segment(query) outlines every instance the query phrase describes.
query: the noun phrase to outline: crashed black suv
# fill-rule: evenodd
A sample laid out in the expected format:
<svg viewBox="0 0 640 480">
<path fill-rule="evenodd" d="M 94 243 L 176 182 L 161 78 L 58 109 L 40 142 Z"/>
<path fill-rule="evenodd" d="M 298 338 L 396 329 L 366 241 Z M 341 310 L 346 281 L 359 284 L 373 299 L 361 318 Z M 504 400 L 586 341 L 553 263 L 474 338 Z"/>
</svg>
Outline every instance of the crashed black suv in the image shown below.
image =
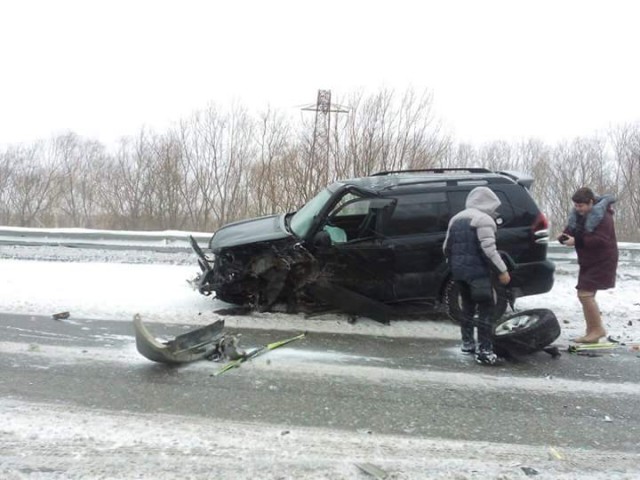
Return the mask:
<svg viewBox="0 0 640 480">
<path fill-rule="evenodd" d="M 296 212 L 245 220 L 222 226 L 211 238 L 208 252 L 203 252 L 192 239 L 202 271 L 195 281 L 200 292 L 230 303 L 262 311 L 278 308 L 290 312 L 316 312 L 335 310 L 386 321 L 406 305 L 433 308 L 445 307 L 454 320 L 460 316 L 459 296 L 442 252 L 449 219 L 463 208 L 469 191 L 478 186 L 487 186 L 495 192 L 502 202 L 498 212 L 497 246 L 511 267 L 510 295 L 496 293 L 496 317 L 504 314 L 509 299 L 548 292 L 553 286 L 554 264 L 547 260 L 548 222 L 528 191 L 533 181 L 532 177 L 512 172 L 495 172 L 481 168 L 465 168 L 382 172 L 371 176 L 334 182 Z"/>
</svg>

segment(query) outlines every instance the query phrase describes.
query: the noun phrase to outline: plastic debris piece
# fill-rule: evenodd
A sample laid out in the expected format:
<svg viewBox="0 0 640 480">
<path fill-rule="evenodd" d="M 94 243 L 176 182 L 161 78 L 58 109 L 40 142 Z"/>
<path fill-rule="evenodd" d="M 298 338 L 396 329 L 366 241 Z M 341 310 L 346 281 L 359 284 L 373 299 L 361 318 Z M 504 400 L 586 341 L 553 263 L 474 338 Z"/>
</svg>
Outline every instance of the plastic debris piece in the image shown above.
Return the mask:
<svg viewBox="0 0 640 480">
<path fill-rule="evenodd" d="M 564 460 L 565 458 L 556 448 L 552 447 L 550 447 L 549 450 L 550 455 L 553 459 L 560 460 Z"/>
<path fill-rule="evenodd" d="M 613 420 L 607 415 L 605 415 L 604 420 L 606 422 L 613 422 Z"/>
<path fill-rule="evenodd" d="M 370 463 L 356 463 L 355 465 L 361 470 L 371 476 L 379 480 L 386 479 L 388 475 L 385 471 L 374 465 Z"/>
<path fill-rule="evenodd" d="M 525 474 L 527 476 L 534 476 L 539 474 L 539 473 L 536 469 L 529 467 L 524 466 L 520 468 Z"/>
</svg>

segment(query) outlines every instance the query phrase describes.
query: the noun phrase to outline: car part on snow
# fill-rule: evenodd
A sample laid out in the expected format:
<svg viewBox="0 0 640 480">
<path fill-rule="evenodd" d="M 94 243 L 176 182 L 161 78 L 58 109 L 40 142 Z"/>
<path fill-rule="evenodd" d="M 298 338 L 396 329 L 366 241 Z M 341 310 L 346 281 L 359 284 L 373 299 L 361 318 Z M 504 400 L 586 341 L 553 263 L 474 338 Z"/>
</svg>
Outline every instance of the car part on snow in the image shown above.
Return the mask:
<svg viewBox="0 0 640 480">
<path fill-rule="evenodd" d="M 383 480 L 388 478 L 387 472 L 376 466 L 370 463 L 355 463 L 354 465 L 360 469 L 360 470 L 369 475 L 377 480 Z"/>
<path fill-rule="evenodd" d="M 256 357 L 262 354 L 288 344 L 292 342 L 303 338 L 306 336 L 306 332 L 304 332 L 295 336 L 259 347 L 229 362 L 224 366 L 211 375 L 213 376 L 217 376 L 239 366 L 243 363 Z"/>
<path fill-rule="evenodd" d="M 161 342 L 151 335 L 140 315 L 136 314 L 133 319 L 136 341 L 136 345 L 138 352 L 151 361 L 167 364 L 178 364 L 191 362 L 207 358 L 219 352 L 224 338 L 223 335 L 224 319 L 200 328 L 182 334 L 167 342 Z"/>
<path fill-rule="evenodd" d="M 533 353 L 544 350 L 559 337 L 561 331 L 559 323 L 554 313 L 548 309 L 530 309 L 510 315 L 499 320 L 494 328 L 493 341 L 495 352 L 500 356 L 506 356 Z"/>
<path fill-rule="evenodd" d="M 569 345 L 567 349 L 568 353 L 575 353 L 599 350 L 624 349 L 635 352 L 640 351 L 640 342 L 612 341 L 604 342 L 589 344 L 581 344 Z"/>
<path fill-rule="evenodd" d="M 393 312 L 393 308 L 385 304 L 353 291 L 325 280 L 320 280 L 309 287 L 311 295 L 323 302 L 333 306 L 350 315 L 358 315 L 370 318 L 384 324 L 389 324 L 389 320 Z"/>
<path fill-rule="evenodd" d="M 151 361 L 172 365 L 187 363 L 205 359 L 215 361 L 230 360 L 227 364 L 213 375 L 218 375 L 232 368 L 238 367 L 242 363 L 266 352 L 280 347 L 304 337 L 306 332 L 299 334 L 295 336 L 259 347 L 247 353 L 238 347 L 238 339 L 235 335 L 223 335 L 224 320 L 219 320 L 211 324 L 198 328 L 177 336 L 173 339 L 168 341 L 159 341 L 149 332 L 140 315 L 136 314 L 133 319 L 136 341 L 136 345 L 138 352 Z"/>
</svg>

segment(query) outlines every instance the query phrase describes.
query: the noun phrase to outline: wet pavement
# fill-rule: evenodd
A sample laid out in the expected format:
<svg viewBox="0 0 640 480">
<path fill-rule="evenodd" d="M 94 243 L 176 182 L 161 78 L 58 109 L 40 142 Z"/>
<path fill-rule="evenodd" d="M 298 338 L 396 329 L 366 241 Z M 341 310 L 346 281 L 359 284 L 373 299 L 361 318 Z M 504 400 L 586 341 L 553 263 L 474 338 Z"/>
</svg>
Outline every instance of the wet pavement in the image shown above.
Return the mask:
<svg viewBox="0 0 640 480">
<path fill-rule="evenodd" d="M 543 352 L 505 361 L 497 367 L 477 366 L 470 356 L 459 353 L 456 341 L 332 334 L 311 332 L 303 339 L 262 356 L 220 376 L 212 376 L 223 364 L 205 360 L 176 368 L 152 363 L 138 354 L 135 348 L 133 324 L 125 322 L 73 319 L 54 321 L 51 317 L 0 315 L 0 396 L 7 399 L 63 404 L 117 411 L 167 413 L 278 425 L 285 429 L 300 427 L 326 427 L 366 433 L 391 433 L 417 437 L 590 448 L 634 452 L 640 451 L 640 361 L 638 353 L 624 349 L 597 352 L 592 358 L 564 352 L 558 359 Z M 285 338 L 299 332 L 227 329 L 239 336 L 241 347 L 250 348 Z M 149 329 L 159 337 L 170 338 L 193 327 L 148 323 Z"/>
</svg>

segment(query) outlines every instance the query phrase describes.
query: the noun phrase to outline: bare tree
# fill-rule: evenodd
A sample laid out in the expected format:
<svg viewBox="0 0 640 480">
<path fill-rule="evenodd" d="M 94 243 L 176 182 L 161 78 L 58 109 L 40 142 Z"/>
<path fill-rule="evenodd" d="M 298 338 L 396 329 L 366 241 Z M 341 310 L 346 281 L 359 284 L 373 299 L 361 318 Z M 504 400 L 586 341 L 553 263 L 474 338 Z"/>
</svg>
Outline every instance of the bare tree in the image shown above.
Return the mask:
<svg viewBox="0 0 640 480">
<path fill-rule="evenodd" d="M 94 227 L 99 208 L 97 188 L 101 181 L 101 173 L 104 167 L 106 156 L 104 148 L 100 143 L 90 140 L 84 140 L 72 132 L 53 138 L 52 153 L 57 159 L 56 163 L 60 165 L 57 180 L 58 192 L 56 206 L 60 213 L 56 213 L 56 226 Z"/>
<path fill-rule="evenodd" d="M 248 173 L 249 183 L 247 189 L 250 199 L 247 207 L 253 216 L 259 216 L 273 213 L 290 208 L 289 201 L 289 196 L 292 187 L 290 179 L 284 172 L 290 171 L 285 165 L 290 153 L 290 126 L 283 116 L 269 108 L 259 116 L 259 127 L 256 131 L 256 139 L 259 150 L 259 154 L 256 162 L 251 167 Z"/>
<path fill-rule="evenodd" d="M 148 147 L 154 160 L 150 165 L 149 195 L 145 201 L 149 204 L 146 209 L 153 220 L 154 228 L 161 229 L 183 229 L 189 225 L 188 206 L 191 200 L 187 169 L 183 160 L 181 146 L 178 137 L 171 132 L 164 135 L 155 135 L 149 139 Z"/>
<path fill-rule="evenodd" d="M 152 188 L 151 176 L 153 160 L 146 138 L 147 132 L 143 129 L 136 139 L 123 138 L 115 155 L 105 167 L 104 180 L 101 184 L 100 194 L 101 204 L 105 213 L 104 221 L 112 228 L 136 230 L 143 230 L 150 227 L 149 216 L 150 211 L 153 207 L 149 204 Z"/>
<path fill-rule="evenodd" d="M 5 224 L 11 224 L 12 210 L 9 201 L 12 185 L 13 174 L 16 167 L 16 148 L 7 148 L 6 151 L 0 153 L 0 223 Z"/>
<path fill-rule="evenodd" d="M 619 203 L 623 208 L 618 207 L 618 214 L 622 221 L 618 221 L 617 227 L 622 238 L 626 238 L 632 241 L 640 241 L 640 124 L 622 126 L 611 132 L 616 161 L 619 168 L 620 181 L 619 198 Z"/>
<path fill-rule="evenodd" d="M 28 147 L 18 147 L 9 153 L 13 165 L 7 195 L 7 204 L 11 212 L 11 222 L 17 225 L 28 227 L 40 227 L 52 223 L 52 206 L 56 202 L 57 193 L 55 187 L 55 181 L 59 168 L 56 157 L 47 150 L 47 145 L 43 142 L 38 142 Z"/>
<path fill-rule="evenodd" d="M 195 113 L 190 120 L 181 122 L 179 132 L 182 155 L 186 165 L 190 181 L 194 183 L 198 204 L 189 207 L 194 224 L 202 228 L 211 228 L 235 219 L 241 217 L 248 202 L 246 187 L 243 183 L 249 164 L 255 157 L 255 147 L 252 143 L 254 125 L 245 108 L 235 105 L 228 114 L 220 113 L 213 105 L 205 111 Z"/>
<path fill-rule="evenodd" d="M 367 175 L 379 170 L 391 170 L 427 168 L 441 163 L 450 151 L 450 138 L 441 135 L 440 128 L 432 112 L 433 96 L 428 90 L 418 94 L 412 89 L 407 89 L 399 98 L 393 90 L 383 90 L 374 95 L 367 97 L 361 92 L 351 95 L 343 102 L 351 107 L 351 112 L 345 122 L 344 128 L 336 134 L 335 141 L 339 158 L 335 171 L 340 176 L 356 176 Z"/>
</svg>

